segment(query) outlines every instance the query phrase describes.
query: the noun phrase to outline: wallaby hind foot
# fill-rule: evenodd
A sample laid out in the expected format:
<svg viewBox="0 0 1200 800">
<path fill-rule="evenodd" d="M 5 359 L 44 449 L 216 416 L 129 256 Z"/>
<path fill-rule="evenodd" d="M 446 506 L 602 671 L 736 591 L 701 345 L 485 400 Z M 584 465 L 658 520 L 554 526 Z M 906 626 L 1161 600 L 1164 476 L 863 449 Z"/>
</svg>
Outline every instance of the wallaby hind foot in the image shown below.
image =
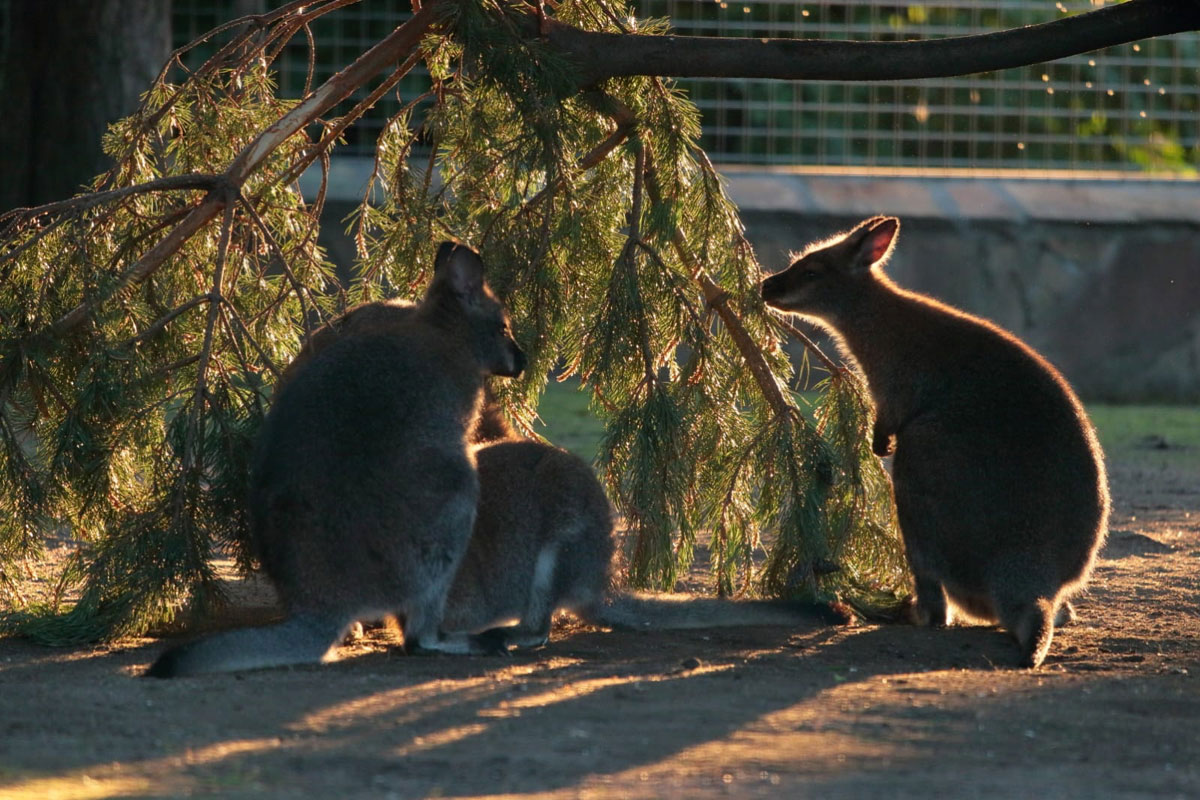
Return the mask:
<svg viewBox="0 0 1200 800">
<path fill-rule="evenodd" d="M 1063 601 L 1059 608 L 1054 620 L 1054 627 L 1063 627 L 1077 622 L 1078 617 L 1073 605 L 1070 601 Z"/>
<path fill-rule="evenodd" d="M 484 632 L 505 648 L 534 649 L 548 644 L 554 611 L 559 604 L 569 602 L 570 596 L 582 590 L 590 596 L 594 590 L 591 585 L 594 581 L 561 580 L 564 571 L 559 562 L 562 545 L 557 541 L 552 541 L 541 548 L 535 561 L 525 608 L 517 625 L 497 627 Z M 604 540 L 593 542 L 594 550 L 604 557 L 610 556 Z M 607 568 L 601 563 L 593 563 L 588 566 L 603 571 Z M 556 530 L 567 541 L 566 532 L 560 525 Z M 598 526 L 592 533 L 593 539 L 604 530 Z M 579 528 L 586 538 L 588 533 L 586 525 Z M 582 495 L 584 487 L 575 487 L 575 493 Z M 608 519 L 605 513 L 601 519 Z"/>
<path fill-rule="evenodd" d="M 1040 598 L 1031 603 L 1017 604 L 1001 607 L 999 611 L 1001 622 L 1016 640 L 1020 651 L 1019 666 L 1025 668 L 1038 668 L 1046 657 L 1053 636 L 1055 615 L 1053 601 L 1045 598 Z"/>
<path fill-rule="evenodd" d="M 915 624 L 922 627 L 943 628 L 949 626 L 951 619 L 950 609 L 944 589 L 938 581 L 925 578 L 917 578 L 915 582 L 916 595 L 912 607 L 912 619 Z"/>
<path fill-rule="evenodd" d="M 404 638 L 405 655 L 431 655 L 440 654 L 463 655 L 502 655 L 507 653 L 505 641 L 488 631 L 478 634 L 450 633 L 438 631 L 435 635 L 422 637 L 414 636 Z"/>
<path fill-rule="evenodd" d="M 487 637 L 502 651 L 507 653 L 510 648 L 525 650 L 545 647 L 549 642 L 550 625 L 548 623 L 544 628 L 527 626 L 523 623 L 513 626 L 503 626 L 490 629 L 478 635 L 482 637 Z"/>
</svg>

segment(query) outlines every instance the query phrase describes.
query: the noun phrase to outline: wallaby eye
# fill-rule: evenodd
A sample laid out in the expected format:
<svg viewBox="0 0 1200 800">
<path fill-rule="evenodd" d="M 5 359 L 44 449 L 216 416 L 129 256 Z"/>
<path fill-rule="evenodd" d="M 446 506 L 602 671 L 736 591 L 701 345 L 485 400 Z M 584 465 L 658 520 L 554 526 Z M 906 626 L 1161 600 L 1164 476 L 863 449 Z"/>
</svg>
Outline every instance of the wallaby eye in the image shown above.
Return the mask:
<svg viewBox="0 0 1200 800">
<path fill-rule="evenodd" d="M 801 271 L 798 277 L 803 281 L 815 280 L 821 276 L 821 272 L 814 269 L 806 269 Z"/>
</svg>

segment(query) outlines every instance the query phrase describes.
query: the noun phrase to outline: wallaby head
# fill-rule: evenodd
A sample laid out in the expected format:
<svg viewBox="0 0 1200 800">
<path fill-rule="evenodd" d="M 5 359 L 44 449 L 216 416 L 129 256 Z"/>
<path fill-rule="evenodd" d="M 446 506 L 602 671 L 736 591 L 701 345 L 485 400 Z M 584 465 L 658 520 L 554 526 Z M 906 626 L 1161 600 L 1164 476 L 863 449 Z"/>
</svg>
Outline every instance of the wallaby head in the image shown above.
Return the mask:
<svg viewBox="0 0 1200 800">
<path fill-rule="evenodd" d="M 764 280 L 761 286 L 762 297 L 769 306 L 831 322 L 848 310 L 847 306 L 871 284 L 882 279 L 882 268 L 893 251 L 899 228 L 899 220 L 893 217 L 876 216 L 866 220 L 851 230 L 831 239 L 813 244 L 794 259 L 788 268 Z"/>
<path fill-rule="evenodd" d="M 434 278 L 418 311 L 431 322 L 468 343 L 475 358 L 484 372 L 509 377 L 517 377 L 525 368 L 526 356 L 513 339 L 507 312 L 484 281 L 484 265 L 478 253 L 463 244 L 448 241 L 441 244 L 436 254 Z"/>
</svg>

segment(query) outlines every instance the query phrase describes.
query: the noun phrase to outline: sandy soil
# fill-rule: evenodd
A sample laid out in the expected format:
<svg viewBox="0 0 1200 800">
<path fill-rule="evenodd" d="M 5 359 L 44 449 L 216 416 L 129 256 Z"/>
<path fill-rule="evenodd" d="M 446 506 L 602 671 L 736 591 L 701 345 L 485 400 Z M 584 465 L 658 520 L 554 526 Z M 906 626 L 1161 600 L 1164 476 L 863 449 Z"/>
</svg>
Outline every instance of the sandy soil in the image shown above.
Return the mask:
<svg viewBox="0 0 1200 800">
<path fill-rule="evenodd" d="M 397 797 L 516 795 L 567 797 L 1200 797 L 1200 473 L 1195 458 L 1174 459 L 1168 442 L 1152 441 L 1110 458 L 1116 507 L 1111 536 L 1088 594 L 1077 603 L 1081 620 L 1057 635 L 1047 665 L 1035 672 L 1011 669 L 1016 650 L 1001 631 L 979 627 L 932 631 L 903 626 L 650 633 L 611 632 L 564 624 L 544 650 L 502 658 L 406 658 L 381 630 L 344 649 L 338 664 L 169 682 L 135 678 L 166 643 L 151 638 L 108 648 L 50 650 L 13 640 L 0 640 L 0 798 L 85 798 L 162 796 Z"/>
</svg>

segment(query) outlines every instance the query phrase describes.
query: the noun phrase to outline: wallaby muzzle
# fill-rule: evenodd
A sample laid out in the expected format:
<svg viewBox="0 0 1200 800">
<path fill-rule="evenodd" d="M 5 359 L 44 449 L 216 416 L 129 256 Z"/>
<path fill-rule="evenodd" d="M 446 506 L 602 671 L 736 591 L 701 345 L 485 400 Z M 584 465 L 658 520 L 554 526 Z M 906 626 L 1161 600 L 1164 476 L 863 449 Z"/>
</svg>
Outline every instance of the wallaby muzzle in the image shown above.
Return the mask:
<svg viewBox="0 0 1200 800">
<path fill-rule="evenodd" d="M 497 371 L 495 374 L 502 377 L 508 377 L 515 378 L 521 375 L 527 365 L 527 358 L 523 351 L 513 343 L 510 347 L 511 365 L 511 370 Z"/>
<path fill-rule="evenodd" d="M 761 295 L 764 301 L 770 305 L 776 305 L 782 302 L 787 292 L 787 288 L 783 279 L 785 273 L 779 273 L 769 277 L 762 282 L 760 286 Z"/>
</svg>

